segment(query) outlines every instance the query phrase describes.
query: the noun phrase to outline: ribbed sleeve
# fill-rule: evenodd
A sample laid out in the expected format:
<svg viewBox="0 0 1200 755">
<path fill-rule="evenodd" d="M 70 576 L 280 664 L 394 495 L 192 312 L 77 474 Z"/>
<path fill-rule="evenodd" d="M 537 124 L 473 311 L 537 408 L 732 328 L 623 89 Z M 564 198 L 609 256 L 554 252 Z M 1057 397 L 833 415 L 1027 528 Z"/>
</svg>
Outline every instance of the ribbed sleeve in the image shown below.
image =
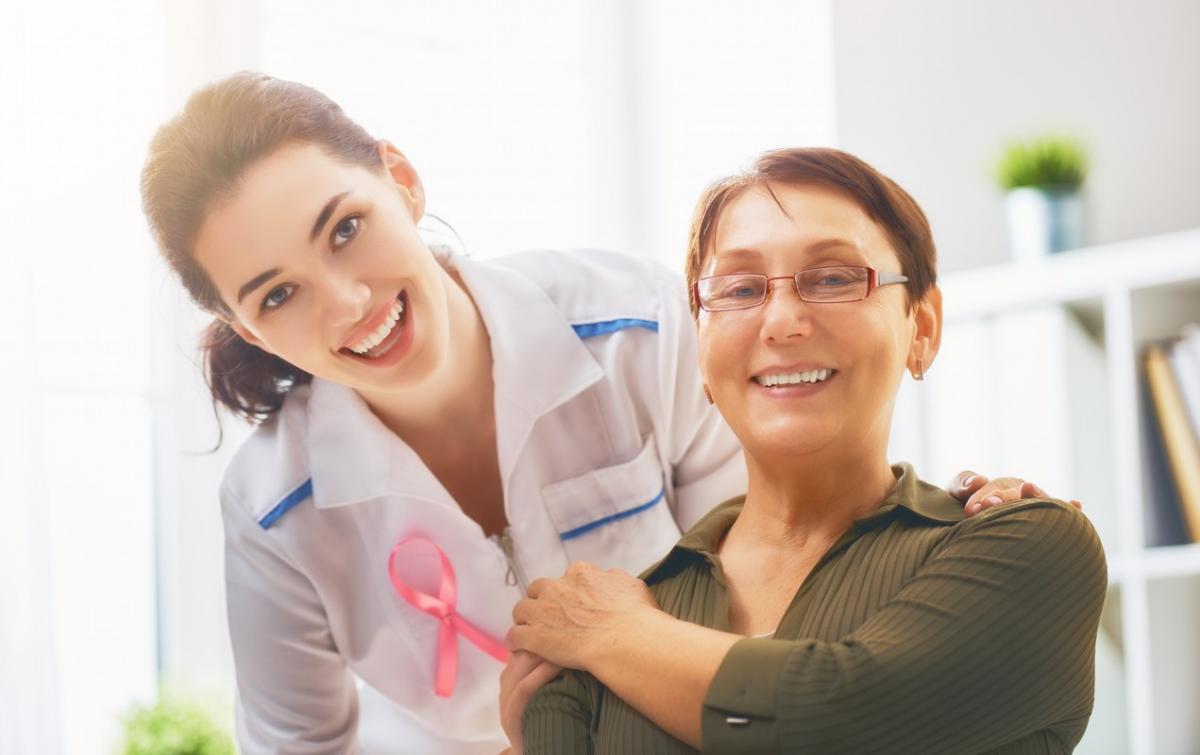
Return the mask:
<svg viewBox="0 0 1200 755">
<path fill-rule="evenodd" d="M 524 742 L 523 755 L 589 755 L 594 752 L 590 732 L 593 709 L 588 681 L 582 674 L 572 671 L 565 671 L 538 691 L 527 707 L 522 719 Z"/>
<path fill-rule="evenodd" d="M 1063 504 L 1035 500 L 1000 508 L 958 525 L 898 592 L 856 629 L 837 641 L 743 639 L 728 653 L 708 693 L 702 718 L 704 752 L 981 752 L 1019 741 L 1024 745 L 1005 752 L 1069 752 L 1081 736 L 1093 703 L 1094 641 L 1107 580 L 1103 552 L 1087 519 Z M 852 610 L 853 594 L 834 581 L 822 587 L 847 598 L 837 609 Z M 879 566 L 907 558 L 897 542 Z M 854 569 L 842 574 L 854 580 Z"/>
</svg>

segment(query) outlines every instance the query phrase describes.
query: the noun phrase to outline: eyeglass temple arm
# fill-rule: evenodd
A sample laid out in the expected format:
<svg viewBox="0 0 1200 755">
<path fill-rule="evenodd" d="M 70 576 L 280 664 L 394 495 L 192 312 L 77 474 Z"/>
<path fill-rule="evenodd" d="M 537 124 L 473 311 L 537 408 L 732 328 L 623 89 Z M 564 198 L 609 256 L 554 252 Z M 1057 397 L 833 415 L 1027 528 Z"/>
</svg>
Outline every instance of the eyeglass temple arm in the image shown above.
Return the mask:
<svg viewBox="0 0 1200 755">
<path fill-rule="evenodd" d="M 873 287 L 898 283 L 903 283 L 909 281 L 908 277 L 902 274 L 898 274 L 876 271 L 872 268 L 872 272 L 875 278 Z"/>
</svg>

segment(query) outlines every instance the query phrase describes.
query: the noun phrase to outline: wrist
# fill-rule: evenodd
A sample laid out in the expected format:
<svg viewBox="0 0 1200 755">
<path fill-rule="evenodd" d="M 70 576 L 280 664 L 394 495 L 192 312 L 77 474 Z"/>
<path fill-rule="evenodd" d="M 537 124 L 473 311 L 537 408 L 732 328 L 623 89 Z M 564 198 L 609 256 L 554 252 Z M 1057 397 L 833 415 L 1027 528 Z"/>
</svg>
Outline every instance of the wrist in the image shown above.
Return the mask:
<svg viewBox="0 0 1200 755">
<path fill-rule="evenodd" d="M 618 621 L 610 623 L 595 633 L 591 641 L 582 648 L 583 669 L 602 679 L 606 676 L 606 670 L 625 668 L 639 660 L 634 656 L 660 637 L 669 636 L 669 626 L 679 621 L 655 606 L 643 606 L 621 616 Z"/>
</svg>

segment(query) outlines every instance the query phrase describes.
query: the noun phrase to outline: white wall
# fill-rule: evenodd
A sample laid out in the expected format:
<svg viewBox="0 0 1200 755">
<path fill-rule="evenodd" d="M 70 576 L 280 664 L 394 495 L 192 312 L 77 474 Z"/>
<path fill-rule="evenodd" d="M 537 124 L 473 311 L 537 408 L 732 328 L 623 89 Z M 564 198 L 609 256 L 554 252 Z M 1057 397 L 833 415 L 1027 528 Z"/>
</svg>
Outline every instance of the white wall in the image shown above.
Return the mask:
<svg viewBox="0 0 1200 755">
<path fill-rule="evenodd" d="M 0 753 L 76 754 L 111 752 L 129 703 L 153 696 L 156 676 L 155 544 L 150 387 L 150 305 L 147 289 L 150 249 L 138 208 L 137 182 L 141 156 L 160 112 L 157 67 L 146 63 L 161 58 L 161 16 L 157 0 L 126 0 L 101 4 L 52 0 L 0 5 L 0 144 L 0 224 L 5 229 L 0 254 L 0 573 Z"/>
<path fill-rule="evenodd" d="M 224 441 L 219 450 L 210 454 L 220 431 L 212 413 L 210 395 L 201 377 L 198 336 L 211 318 L 193 306 L 175 276 L 149 247 L 146 252 L 154 261 L 148 289 L 155 315 L 153 322 L 152 396 L 153 400 L 155 489 L 157 529 L 158 669 L 164 681 L 189 693 L 212 694 L 232 717 L 233 664 L 226 623 L 223 583 L 223 533 L 217 496 L 221 472 L 250 429 L 240 421 L 225 416 Z M 258 66 L 258 2 L 246 0 L 175 0 L 162 4 L 165 46 L 160 75 L 163 82 L 162 114 L 147 124 L 151 130 L 179 110 L 192 90 L 225 73 Z M 144 159 L 144 143 L 138 151 L 138 160 Z"/>
<path fill-rule="evenodd" d="M 997 151 L 1007 139 L 1052 129 L 1083 135 L 1093 152 L 1094 169 L 1087 186 L 1091 213 L 1091 242 L 1099 243 L 1200 226 L 1200 4 L 1194 0 L 1148 0 L 1142 3 L 1086 0 L 963 2 L 959 0 L 841 0 L 833 4 L 836 113 L 839 145 L 876 165 L 911 191 L 930 216 L 944 271 L 1005 261 L 1008 257 L 1000 194 L 991 181 L 990 168 Z"/>
</svg>

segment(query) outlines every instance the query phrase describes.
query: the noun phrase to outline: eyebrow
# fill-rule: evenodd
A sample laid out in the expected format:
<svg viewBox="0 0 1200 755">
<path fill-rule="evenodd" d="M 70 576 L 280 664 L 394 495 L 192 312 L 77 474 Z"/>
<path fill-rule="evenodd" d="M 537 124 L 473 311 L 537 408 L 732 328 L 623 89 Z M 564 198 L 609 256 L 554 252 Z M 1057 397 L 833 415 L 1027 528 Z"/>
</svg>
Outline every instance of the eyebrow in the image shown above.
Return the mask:
<svg viewBox="0 0 1200 755">
<path fill-rule="evenodd" d="M 266 271 L 256 276 L 241 286 L 238 292 L 237 301 L 239 305 L 245 297 L 266 282 L 280 274 L 281 268 L 276 267 Z"/>
<path fill-rule="evenodd" d="M 736 260 L 741 259 L 756 260 L 762 257 L 761 253 L 756 250 L 748 248 L 740 247 L 716 252 L 713 256 L 714 261 L 731 259 Z"/>
<path fill-rule="evenodd" d="M 314 241 L 322 231 L 331 216 L 342 199 L 348 195 L 350 191 L 344 191 L 334 196 L 327 202 L 318 215 L 310 234 L 310 242 Z"/>
<path fill-rule="evenodd" d="M 836 238 L 828 238 L 805 247 L 805 251 L 811 254 L 820 252 L 831 248 L 846 247 L 859 252 L 859 246 L 847 240 Z M 731 258 L 736 259 L 744 258 L 754 260 L 760 259 L 764 256 L 759 250 L 748 247 L 736 247 L 731 249 L 718 251 L 713 258 L 727 259 Z"/>
</svg>

